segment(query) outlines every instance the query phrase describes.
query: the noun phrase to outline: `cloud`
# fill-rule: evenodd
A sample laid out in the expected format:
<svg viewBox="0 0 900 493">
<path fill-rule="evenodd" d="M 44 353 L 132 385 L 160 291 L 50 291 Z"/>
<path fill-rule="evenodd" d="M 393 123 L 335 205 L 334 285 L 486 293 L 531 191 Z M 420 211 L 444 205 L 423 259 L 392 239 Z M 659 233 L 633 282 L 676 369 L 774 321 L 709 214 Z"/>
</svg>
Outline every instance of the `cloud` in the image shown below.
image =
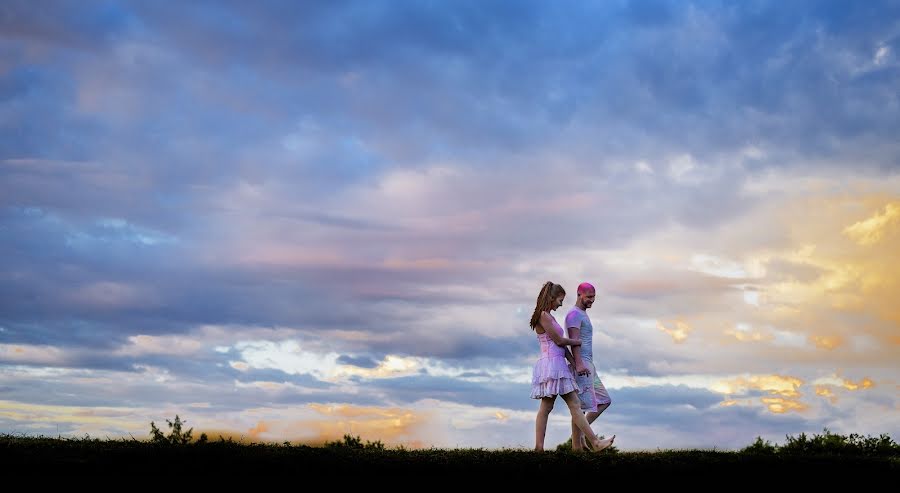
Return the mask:
<svg viewBox="0 0 900 493">
<path fill-rule="evenodd" d="M 836 348 L 843 344 L 842 338 L 838 336 L 826 336 L 810 335 L 810 339 L 817 347 L 822 349 L 831 350 Z"/>
<path fill-rule="evenodd" d="M 826 386 L 815 386 L 815 394 L 821 396 L 830 400 L 833 404 L 837 402 L 837 398 L 833 392 Z"/>
<path fill-rule="evenodd" d="M 725 331 L 725 333 L 732 336 L 740 342 L 772 342 L 774 339 L 774 335 L 770 333 L 766 333 L 758 330 L 753 330 L 744 324 L 740 324 L 734 329 L 729 329 Z"/>
<path fill-rule="evenodd" d="M 64 353 L 60 348 L 49 346 L 44 346 L 13 344 L 2 344 L 0 347 L 0 357 L 4 363 L 21 363 L 51 366 L 63 366 L 66 361 L 66 357 Z"/>
<path fill-rule="evenodd" d="M 829 397 L 831 392 L 830 388 L 842 389 L 850 391 L 864 390 L 875 386 L 875 382 L 871 379 L 867 377 L 864 377 L 857 382 L 844 378 L 836 374 L 819 378 L 814 381 L 817 386 L 817 394 L 820 388 L 827 392 Z M 826 394 L 818 394 L 822 395 Z"/>
<path fill-rule="evenodd" d="M 754 375 L 747 377 L 743 377 L 721 382 L 713 388 L 717 391 L 727 395 L 740 395 L 745 394 L 750 390 L 759 390 L 784 397 L 797 397 L 801 394 L 798 391 L 799 387 L 803 385 L 803 380 L 795 377 L 774 374 L 772 375 Z"/>
<path fill-rule="evenodd" d="M 674 322 L 675 328 L 671 329 L 666 327 L 660 322 L 657 323 L 657 328 L 671 336 L 675 344 L 684 342 L 691 330 L 691 326 L 679 321 Z"/>
<path fill-rule="evenodd" d="M 853 239 L 859 244 L 864 246 L 873 244 L 879 242 L 886 233 L 890 233 L 890 231 L 900 219 L 900 204 L 896 203 L 889 203 L 884 206 L 884 212 L 878 212 L 870 218 L 860 221 L 846 227 L 843 231 L 844 234 Z"/>
<path fill-rule="evenodd" d="M 126 356 L 137 356 L 145 354 L 164 354 L 176 356 L 189 356 L 199 352 L 202 346 L 199 341 L 192 339 L 175 336 L 160 336 L 139 335 L 129 337 L 129 344 L 119 349 L 116 353 Z"/>
<path fill-rule="evenodd" d="M 808 5 L 765 2 L 729 7 L 668 2 L 580 5 L 533 2 L 517 5 L 351 2 L 279 6 L 199 1 L 173 12 L 150 3 L 48 2 L 40 9 L 16 0 L 5 6 L 0 28 L 0 352 L 3 397 L 15 402 L 110 408 L 132 401 L 153 410 L 153 402 L 210 403 L 210 412 L 233 412 L 234 422 L 210 421 L 210 428 L 268 437 L 287 436 L 292 420 L 270 409 L 317 404 L 396 408 L 445 405 L 456 412 L 437 433 L 416 435 L 416 419 L 391 439 L 450 443 L 529 442 L 531 402 L 523 397 L 538 345 L 526 324 L 539 286 L 550 279 L 569 287 L 568 308 L 580 281 L 598 286 L 598 301 L 592 309 L 598 370 L 607 382 L 622 378 L 708 378 L 730 382 L 729 405 L 685 403 L 679 419 L 715 422 L 711 439 L 734 445 L 747 437 L 723 428 L 757 424 L 774 434 L 807 424 L 897 428 L 883 413 L 898 358 L 898 155 L 896 100 L 898 77 L 897 6 L 890 2 Z M 700 443 L 662 415 L 640 410 L 658 425 L 649 430 L 620 421 L 644 445 L 663 432 L 663 443 Z M 809 382 L 840 400 L 787 396 Z M 837 382 L 817 382 L 839 367 L 858 391 Z M 267 410 L 242 416 L 250 402 Z M 7 430 L 28 413 L 0 425 Z M 322 437 L 339 432 L 322 424 Z"/>
<path fill-rule="evenodd" d="M 784 413 L 790 411 L 802 411 L 806 410 L 808 406 L 801 402 L 795 400 L 778 397 L 762 397 L 761 400 L 768 408 L 772 412 L 778 414 Z"/>
<path fill-rule="evenodd" d="M 375 360 L 367 356 L 360 356 L 342 355 L 337 358 L 337 363 L 362 368 L 369 369 L 377 367 L 379 363 Z"/>
</svg>

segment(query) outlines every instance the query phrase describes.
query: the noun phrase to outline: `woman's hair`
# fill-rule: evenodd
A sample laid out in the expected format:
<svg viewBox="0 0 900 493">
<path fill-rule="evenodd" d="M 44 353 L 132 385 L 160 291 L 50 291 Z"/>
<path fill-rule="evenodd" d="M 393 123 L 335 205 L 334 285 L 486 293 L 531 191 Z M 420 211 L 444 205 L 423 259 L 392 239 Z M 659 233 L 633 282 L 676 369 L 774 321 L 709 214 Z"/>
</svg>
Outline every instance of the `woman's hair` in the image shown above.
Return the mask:
<svg viewBox="0 0 900 493">
<path fill-rule="evenodd" d="M 540 322 L 541 313 L 545 311 L 549 312 L 550 310 L 552 301 L 561 295 L 565 295 L 565 290 L 561 285 L 548 281 L 543 285 L 541 290 L 537 297 L 535 309 L 530 322 L 530 327 L 534 330 Z"/>
</svg>

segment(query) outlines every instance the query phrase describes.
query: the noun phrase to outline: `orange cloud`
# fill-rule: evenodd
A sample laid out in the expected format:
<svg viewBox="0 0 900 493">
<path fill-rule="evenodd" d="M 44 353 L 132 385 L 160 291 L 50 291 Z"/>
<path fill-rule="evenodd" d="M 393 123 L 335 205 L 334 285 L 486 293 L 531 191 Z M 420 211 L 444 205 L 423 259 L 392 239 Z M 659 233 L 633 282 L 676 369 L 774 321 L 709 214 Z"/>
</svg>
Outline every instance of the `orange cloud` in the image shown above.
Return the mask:
<svg viewBox="0 0 900 493">
<path fill-rule="evenodd" d="M 733 337 L 741 342 L 756 342 L 771 341 L 775 338 L 771 334 L 763 333 L 759 331 L 749 331 L 730 329 L 725 331 L 725 334 Z"/>
<path fill-rule="evenodd" d="M 815 389 L 816 394 L 825 397 L 834 397 L 834 395 L 828 387 L 824 386 L 816 386 Z"/>
<path fill-rule="evenodd" d="M 743 377 L 719 382 L 712 387 L 712 390 L 729 395 L 738 394 L 742 394 L 749 390 L 760 390 L 784 397 L 800 397 L 799 387 L 803 385 L 804 381 L 796 377 L 784 376 L 774 374 L 772 375 L 756 375 L 749 377 Z"/>
<path fill-rule="evenodd" d="M 829 386 L 833 388 L 843 388 L 849 390 L 865 389 L 875 386 L 874 381 L 867 377 L 863 377 L 859 382 L 854 382 L 839 375 L 839 372 L 828 376 L 820 378 L 813 382 L 819 386 Z"/>
<path fill-rule="evenodd" d="M 838 399 L 836 395 L 832 392 L 830 388 L 826 386 L 819 385 L 815 387 L 815 394 L 829 399 L 832 403 L 836 403 Z"/>
<path fill-rule="evenodd" d="M 828 377 L 820 378 L 815 381 L 815 391 L 817 395 L 830 399 L 831 403 L 836 403 L 838 398 L 834 390 L 842 389 L 852 391 L 867 389 L 875 385 L 873 381 L 866 376 L 858 382 L 854 382 L 835 375 Z"/>
<path fill-rule="evenodd" d="M 408 413 L 409 411 L 396 408 L 384 408 L 371 406 L 367 407 L 363 406 L 341 405 L 330 405 L 314 403 L 307 406 L 321 414 L 329 416 L 347 417 L 378 416 L 382 417 L 395 416 L 399 413 Z"/>
<path fill-rule="evenodd" d="M 844 341 L 842 337 L 838 336 L 822 336 L 810 335 L 809 340 L 814 343 L 817 347 L 821 349 L 832 350 L 838 347 L 843 345 Z"/>
<path fill-rule="evenodd" d="M 877 212 L 872 216 L 864 220 L 857 222 L 843 230 L 844 234 L 863 246 L 872 245 L 882 240 L 882 238 L 900 222 L 900 203 L 889 203 L 885 205 L 883 213 Z"/>
<path fill-rule="evenodd" d="M 867 389 L 874 386 L 874 382 L 868 378 L 863 378 L 859 383 L 855 383 L 849 380 L 844 380 L 842 386 L 849 390 Z"/>
<path fill-rule="evenodd" d="M 258 438 L 261 433 L 268 432 L 270 428 L 268 424 L 264 421 L 259 421 L 255 427 L 254 427 L 247 431 L 251 438 Z"/>
<path fill-rule="evenodd" d="M 777 327 L 776 341 L 786 341 L 783 335 L 800 335 L 813 348 L 824 350 L 810 357 L 816 360 L 856 365 L 857 355 L 845 349 L 866 346 L 867 360 L 881 364 L 898 359 L 896 328 L 900 322 L 900 306 L 895 302 L 900 288 L 900 266 L 896 252 L 900 251 L 900 201 L 896 195 L 828 196 L 815 193 L 798 202 L 779 203 L 776 229 L 786 232 L 787 243 L 781 246 L 749 252 L 743 257 L 760 262 L 764 267 L 761 278 L 753 282 L 759 293 L 760 309 L 749 318 L 755 325 Z M 878 212 L 860 217 L 859 210 Z M 872 339 L 883 344 L 877 346 L 865 344 Z M 798 358 L 805 352 L 796 352 Z"/>
<path fill-rule="evenodd" d="M 362 406 L 309 404 L 309 408 L 323 415 L 326 419 L 310 419 L 293 422 L 287 431 L 295 435 L 307 435 L 301 441 L 314 444 L 341 439 L 346 434 L 359 436 L 364 440 L 371 441 L 380 440 L 386 443 L 403 443 L 408 446 L 413 446 L 414 441 L 421 440 L 421 436 L 431 418 L 430 414 L 399 408 L 366 407 Z"/>
<path fill-rule="evenodd" d="M 334 374 L 339 377 L 354 376 L 361 376 L 367 378 L 383 378 L 407 375 L 417 372 L 423 363 L 421 359 L 413 357 L 405 357 L 392 355 L 388 355 L 374 368 L 362 368 L 350 365 L 340 365 Z"/>
<path fill-rule="evenodd" d="M 364 441 L 381 441 L 387 445 L 403 445 L 410 448 L 422 447 L 426 443 L 432 443 L 433 437 L 429 435 L 434 420 L 431 414 L 408 409 L 339 405 L 311 404 L 292 411 L 304 417 L 291 419 L 280 412 L 259 421 L 245 432 L 236 432 L 232 426 L 204 428 L 209 440 L 216 440 L 220 437 L 246 442 L 287 442 L 320 445 L 332 441 L 341 441 L 345 435 L 358 436 Z M 271 414 L 269 409 L 257 409 L 249 412 Z M 195 430 L 194 437 L 200 436 L 200 431 Z"/>
<path fill-rule="evenodd" d="M 675 322 L 675 328 L 668 328 L 658 321 L 657 324 L 657 328 L 672 337 L 673 340 L 677 345 L 685 341 L 692 330 L 692 328 L 685 323 L 678 321 Z"/>
<path fill-rule="evenodd" d="M 760 399 L 772 413 L 780 414 L 792 411 L 805 411 L 808 407 L 806 404 L 792 399 L 788 399 L 777 397 L 764 397 Z"/>
</svg>

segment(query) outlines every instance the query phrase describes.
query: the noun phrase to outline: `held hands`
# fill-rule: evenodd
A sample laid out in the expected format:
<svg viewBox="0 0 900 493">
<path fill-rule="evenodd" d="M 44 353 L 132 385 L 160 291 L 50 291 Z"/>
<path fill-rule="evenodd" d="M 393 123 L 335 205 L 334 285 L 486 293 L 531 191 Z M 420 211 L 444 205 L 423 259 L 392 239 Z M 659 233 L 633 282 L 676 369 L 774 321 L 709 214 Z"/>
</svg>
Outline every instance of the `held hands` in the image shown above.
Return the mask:
<svg viewBox="0 0 900 493">
<path fill-rule="evenodd" d="M 580 360 L 576 363 L 575 367 L 575 371 L 577 375 L 584 376 L 588 376 L 590 375 L 590 371 Z"/>
<path fill-rule="evenodd" d="M 579 339 L 568 339 L 568 340 L 567 344 L 571 346 L 581 346 L 581 340 Z"/>
</svg>

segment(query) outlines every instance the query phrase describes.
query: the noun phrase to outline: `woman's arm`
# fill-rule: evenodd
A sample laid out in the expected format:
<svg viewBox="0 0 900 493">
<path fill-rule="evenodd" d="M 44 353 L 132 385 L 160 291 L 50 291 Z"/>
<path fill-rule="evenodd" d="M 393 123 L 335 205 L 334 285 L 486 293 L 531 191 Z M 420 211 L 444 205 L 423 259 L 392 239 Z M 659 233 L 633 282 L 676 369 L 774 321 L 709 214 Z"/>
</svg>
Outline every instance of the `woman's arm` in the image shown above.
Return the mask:
<svg viewBox="0 0 900 493">
<path fill-rule="evenodd" d="M 554 329 L 553 324 L 555 323 L 551 315 L 546 312 L 542 312 L 540 320 L 540 324 L 543 331 L 547 333 L 551 340 L 558 346 L 580 346 L 582 341 L 564 337 Z"/>
</svg>

